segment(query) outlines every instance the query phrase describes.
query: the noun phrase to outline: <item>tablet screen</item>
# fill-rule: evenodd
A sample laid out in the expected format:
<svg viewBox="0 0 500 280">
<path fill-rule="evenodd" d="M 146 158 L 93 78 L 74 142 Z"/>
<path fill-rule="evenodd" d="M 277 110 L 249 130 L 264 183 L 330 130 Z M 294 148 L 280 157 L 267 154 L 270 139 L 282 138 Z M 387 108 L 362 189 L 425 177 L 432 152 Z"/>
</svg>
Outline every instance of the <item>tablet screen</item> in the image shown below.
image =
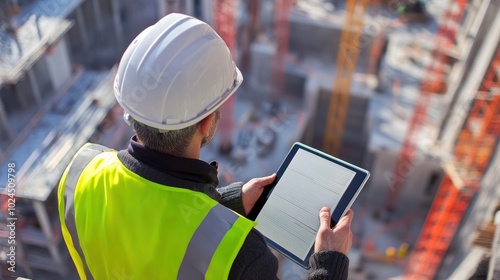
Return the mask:
<svg viewBox="0 0 500 280">
<path fill-rule="evenodd" d="M 303 260 L 306 258 L 312 247 L 320 224 L 318 216 L 319 210 L 324 206 L 329 206 L 332 212 L 356 174 L 356 172 L 336 163 L 315 155 L 299 148 L 273 190 L 270 196 L 256 218 L 258 222 L 257 229 L 264 235 Z"/>
</svg>

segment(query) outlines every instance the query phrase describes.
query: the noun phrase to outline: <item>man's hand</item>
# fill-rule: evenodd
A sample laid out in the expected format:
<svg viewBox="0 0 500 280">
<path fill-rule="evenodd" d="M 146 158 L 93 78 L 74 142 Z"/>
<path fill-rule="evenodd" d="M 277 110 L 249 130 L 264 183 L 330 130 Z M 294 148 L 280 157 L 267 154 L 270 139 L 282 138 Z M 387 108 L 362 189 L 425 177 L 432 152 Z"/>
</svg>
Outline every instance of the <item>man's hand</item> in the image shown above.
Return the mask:
<svg viewBox="0 0 500 280">
<path fill-rule="evenodd" d="M 345 216 L 343 216 L 334 228 L 330 229 L 331 220 L 330 213 L 330 209 L 324 206 L 320 211 L 319 215 L 320 219 L 320 226 L 316 237 L 315 246 L 315 252 L 326 251 L 337 251 L 347 255 L 351 247 L 352 243 L 352 233 L 350 228 L 354 213 L 351 209 L 348 210 Z"/>
<path fill-rule="evenodd" d="M 242 190 L 242 200 L 245 211 L 247 215 L 248 215 L 262 193 L 263 193 L 264 187 L 272 183 L 276 179 L 276 174 L 272 174 L 272 175 L 264 177 L 251 179 L 250 181 L 243 185 Z"/>
</svg>

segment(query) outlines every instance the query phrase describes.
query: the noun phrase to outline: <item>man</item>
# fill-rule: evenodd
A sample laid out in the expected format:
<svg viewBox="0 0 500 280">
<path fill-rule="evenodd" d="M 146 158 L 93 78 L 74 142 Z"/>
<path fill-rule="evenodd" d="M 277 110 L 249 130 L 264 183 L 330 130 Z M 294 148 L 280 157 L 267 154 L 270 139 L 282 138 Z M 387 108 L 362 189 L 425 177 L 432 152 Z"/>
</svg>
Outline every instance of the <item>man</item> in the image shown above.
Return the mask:
<svg viewBox="0 0 500 280">
<path fill-rule="evenodd" d="M 211 141 L 215 133 L 220 114 L 220 107 L 236 90 L 242 82 L 242 77 L 222 39 L 206 24 L 191 17 L 179 14 L 169 14 L 154 25 L 143 31 L 131 44 L 122 57 L 115 80 L 115 97 L 126 112 L 125 117 L 136 132 L 127 150 L 118 152 L 99 145 L 88 144 L 79 151 L 63 175 L 59 188 L 59 209 L 64 238 L 81 279 L 277 279 L 278 261 L 268 248 L 262 235 L 254 229 L 255 223 L 245 218 L 266 186 L 274 180 L 275 175 L 253 179 L 246 184 L 238 183 L 218 189 L 216 164 L 209 164 L 199 160 L 200 149 Z M 321 225 L 318 232 L 312 263 L 311 279 L 347 279 L 348 259 L 346 255 L 350 249 L 352 237 L 350 226 L 353 214 L 350 210 L 334 229 L 330 229 L 330 210 L 326 207 L 320 210 Z"/>
</svg>

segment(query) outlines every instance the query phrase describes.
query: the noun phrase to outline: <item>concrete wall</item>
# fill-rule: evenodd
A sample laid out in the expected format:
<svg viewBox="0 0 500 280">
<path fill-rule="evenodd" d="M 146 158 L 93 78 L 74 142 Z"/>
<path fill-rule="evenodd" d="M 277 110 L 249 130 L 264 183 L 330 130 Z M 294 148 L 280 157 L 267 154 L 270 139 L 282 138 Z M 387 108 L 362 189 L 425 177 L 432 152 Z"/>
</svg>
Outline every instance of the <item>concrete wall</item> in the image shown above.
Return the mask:
<svg viewBox="0 0 500 280">
<path fill-rule="evenodd" d="M 75 62 L 82 63 L 84 59 L 79 57 L 78 54 L 84 51 L 82 38 L 81 34 L 82 30 L 80 26 L 76 25 L 75 25 L 67 33 L 70 52 L 72 55 L 72 61 Z M 74 12 L 73 14 L 68 17 L 71 20 L 76 22 L 76 16 Z"/>
<path fill-rule="evenodd" d="M 27 75 L 25 75 L 22 79 L 18 81 L 18 83 L 14 85 L 14 89 L 13 92 L 17 97 L 21 106 L 22 109 L 25 110 L 27 109 L 34 104 L 35 104 L 35 100 L 33 91 L 29 80 Z M 29 70 L 27 71 L 33 71 L 33 69 Z"/>
<path fill-rule="evenodd" d="M 341 156 L 347 159 L 350 159 L 358 165 L 367 168 L 365 164 L 365 158 L 366 154 L 368 137 L 367 124 L 367 112 L 370 101 L 370 99 L 365 96 L 358 96 L 353 94 L 350 99 L 344 126 L 345 126 L 342 141 L 342 147 Z"/>
<path fill-rule="evenodd" d="M 35 63 L 35 64 L 31 70 L 29 71 L 33 71 L 35 77 L 37 82 L 41 97 L 47 97 L 52 93 L 54 89 L 52 85 L 51 78 L 48 67 L 46 59 L 42 59 Z"/>
<path fill-rule="evenodd" d="M 213 11 L 214 13 L 213 6 L 213 0 L 203 0 L 201 4 L 202 6 L 202 19 L 209 24 L 213 24 Z"/>
<path fill-rule="evenodd" d="M 251 47 L 251 61 L 249 75 L 245 75 L 246 82 L 255 90 L 259 91 L 266 97 L 270 98 L 276 87 L 276 82 L 272 68 L 275 48 L 273 44 L 267 42 L 265 43 L 254 43 Z M 299 99 L 303 99 L 304 95 L 305 84 L 308 77 L 308 72 L 303 68 L 297 67 L 293 64 L 285 62 L 283 66 L 284 76 L 283 94 L 295 97 Z"/>
<path fill-rule="evenodd" d="M 99 5 L 99 2 L 104 2 L 101 0 L 87 0 L 81 5 L 83 14 L 85 20 L 86 28 L 89 32 L 89 34 L 91 30 L 97 30 L 99 27 L 100 29 L 99 25 L 103 19 L 102 16 L 102 12 L 100 18 L 97 17 L 96 12 L 96 8 L 99 9 L 99 7 L 95 7 L 94 1 L 95 2 Z"/>
<path fill-rule="evenodd" d="M 46 62 L 47 67 L 53 89 L 57 89 L 63 85 L 70 77 L 72 72 L 71 67 L 69 55 L 66 42 L 63 38 L 58 44 L 54 46 L 53 51 L 50 55 L 49 53 L 43 58 Z"/>
<path fill-rule="evenodd" d="M 285 64 L 285 78 L 284 91 L 287 95 L 292 96 L 300 100 L 304 100 L 304 94 L 306 81 L 308 77 L 307 71 L 303 68 L 298 67 L 294 67 L 294 65 L 290 64 Z"/>
<path fill-rule="evenodd" d="M 350 99 L 345 120 L 345 127 L 342 139 L 342 146 L 338 157 L 349 162 L 359 166 L 365 167 L 365 160 L 367 145 L 367 110 L 370 100 L 367 96 L 363 96 L 352 92 Z M 331 89 L 315 88 L 316 92 L 312 92 L 310 88 L 311 84 L 306 82 L 306 99 L 308 103 L 314 103 L 308 105 L 310 114 L 308 117 L 308 125 L 303 137 L 302 141 L 311 146 L 319 149 L 323 149 L 324 140 L 331 95 Z M 315 96 L 312 99 L 309 95 Z"/>
<path fill-rule="evenodd" d="M 427 157 L 419 156 L 419 160 L 414 160 L 412 165 L 408 167 L 409 172 L 409 176 L 405 178 L 406 182 L 401 193 L 400 199 L 397 205 L 397 213 L 407 213 L 416 209 L 427 209 L 430 205 L 435 194 L 439 186 L 443 174 L 442 169 L 438 160 Z M 372 174 L 366 188 L 367 196 L 371 198 L 374 204 L 372 205 L 383 205 L 386 201 L 394 168 L 399 151 L 395 151 L 386 149 L 381 149 L 370 151 L 372 159 L 372 166 L 368 168 Z"/>
<path fill-rule="evenodd" d="M 258 42 L 251 45 L 250 48 L 251 56 L 250 73 L 248 81 L 251 87 L 268 95 L 272 92 L 273 88 L 273 81 L 271 73 L 272 59 L 275 49 L 275 45 L 269 42 L 265 41 L 258 43 Z"/>
<path fill-rule="evenodd" d="M 341 37 L 343 25 L 336 23 L 329 22 L 325 20 L 316 20 L 300 14 L 291 12 L 290 17 L 290 26 L 289 51 L 301 57 L 315 57 L 322 60 L 326 63 L 335 64 Z M 360 50 L 357 67 L 357 72 L 366 72 L 370 55 L 372 50 L 373 38 L 367 34 L 363 34 L 360 40 Z M 343 18 L 341 22 L 343 23 Z"/>
</svg>

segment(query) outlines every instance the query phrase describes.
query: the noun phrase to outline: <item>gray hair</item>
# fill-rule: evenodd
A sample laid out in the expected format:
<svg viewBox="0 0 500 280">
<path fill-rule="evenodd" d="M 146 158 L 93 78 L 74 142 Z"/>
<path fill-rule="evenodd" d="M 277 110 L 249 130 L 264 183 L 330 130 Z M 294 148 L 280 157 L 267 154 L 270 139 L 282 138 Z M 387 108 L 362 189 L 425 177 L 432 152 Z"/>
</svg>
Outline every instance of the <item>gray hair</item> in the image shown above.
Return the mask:
<svg viewBox="0 0 500 280">
<path fill-rule="evenodd" d="M 184 156 L 191 141 L 200 123 L 195 124 L 185 128 L 177 130 L 165 131 L 159 131 L 156 129 L 141 123 L 134 120 L 130 120 L 133 122 L 133 128 L 137 136 L 144 145 L 145 147 L 158 152 L 180 157 Z"/>
</svg>

